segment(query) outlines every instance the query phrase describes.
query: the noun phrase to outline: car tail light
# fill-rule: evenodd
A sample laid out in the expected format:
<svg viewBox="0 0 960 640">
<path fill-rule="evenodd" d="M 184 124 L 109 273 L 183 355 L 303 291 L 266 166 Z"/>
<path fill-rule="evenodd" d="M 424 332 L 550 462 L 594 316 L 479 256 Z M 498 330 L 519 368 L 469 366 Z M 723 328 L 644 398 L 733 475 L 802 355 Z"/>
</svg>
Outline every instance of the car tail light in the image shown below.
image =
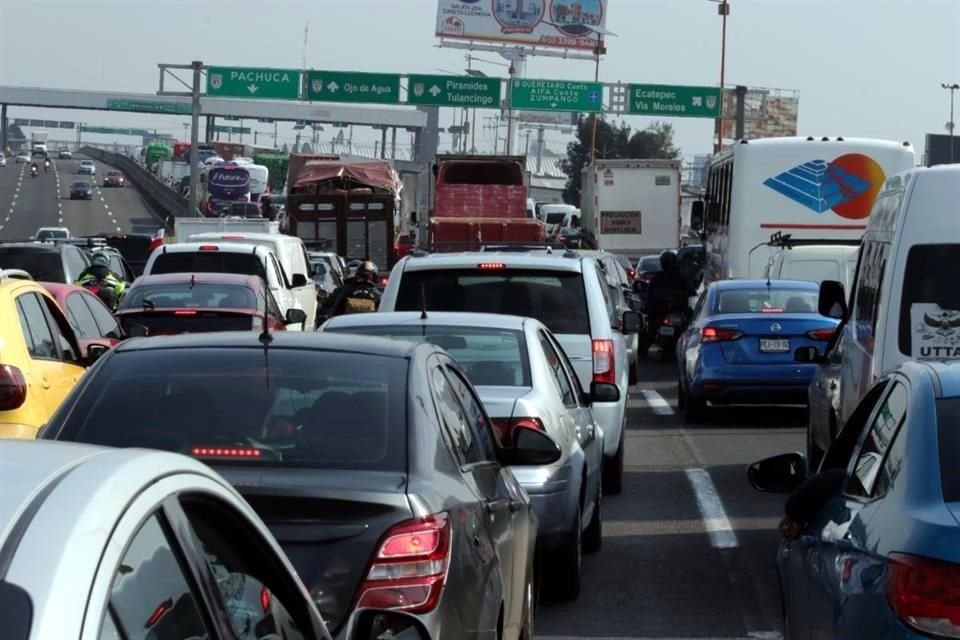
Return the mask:
<svg viewBox="0 0 960 640">
<path fill-rule="evenodd" d="M 251 447 L 196 446 L 191 448 L 191 453 L 194 457 L 201 458 L 257 458 L 261 457 L 262 453 L 260 449 Z"/>
<path fill-rule="evenodd" d="M 0 365 L 0 410 L 14 410 L 19 408 L 25 403 L 27 392 L 27 387 L 25 379 L 21 371 L 16 367 L 9 365 Z"/>
<path fill-rule="evenodd" d="M 404 522 L 394 526 L 384 534 L 360 589 L 356 608 L 397 609 L 416 613 L 426 613 L 435 608 L 440 598 L 445 584 L 451 549 L 451 526 L 449 517 L 445 512 L 420 519 Z"/>
<path fill-rule="evenodd" d="M 616 384 L 614 346 L 612 340 L 592 340 L 593 369 L 593 382 Z"/>
<path fill-rule="evenodd" d="M 224 235 L 221 239 L 228 240 L 240 240 L 245 239 L 244 236 L 240 235 Z"/>
<path fill-rule="evenodd" d="M 214 245 L 201 245 L 199 248 L 200 251 L 217 251 L 219 250 L 218 246 Z"/>
<path fill-rule="evenodd" d="M 631 268 L 627 270 L 627 272 L 628 278 L 633 279 L 636 277 L 636 270 Z"/>
<path fill-rule="evenodd" d="M 533 417 L 515 417 L 511 418 L 492 418 L 493 427 L 502 448 L 512 448 L 513 436 L 514 432 L 518 429 L 528 429 L 537 430 L 542 432 L 546 431 L 544 424 L 539 418 Z"/>
<path fill-rule="evenodd" d="M 705 343 L 714 342 L 733 341 L 739 339 L 744 334 L 737 330 L 728 328 L 707 326 L 702 328 L 701 333 L 701 341 Z"/>
<path fill-rule="evenodd" d="M 960 638 L 960 565 L 893 552 L 888 558 L 889 566 L 887 577 L 887 600 L 898 617 L 904 624 L 921 632 L 939 637 Z"/>
<path fill-rule="evenodd" d="M 763 313 L 783 313 L 785 309 L 781 308 L 776 308 L 770 307 L 772 308 L 765 308 L 761 309 L 762 314 Z"/>
<path fill-rule="evenodd" d="M 269 589 L 265 585 L 261 586 L 260 601 L 261 607 L 264 613 L 270 612 L 271 599 L 271 595 Z"/>
<path fill-rule="evenodd" d="M 479 270 L 500 270 L 505 269 L 505 263 L 481 263 L 477 265 Z"/>
<path fill-rule="evenodd" d="M 195 310 L 175 310 L 174 313 L 175 316 L 195 316 L 198 312 Z"/>
<path fill-rule="evenodd" d="M 827 329 L 821 329 L 809 331 L 807 334 L 808 337 L 814 340 L 827 341 L 831 340 L 835 333 L 835 328 L 829 328 Z"/>
</svg>

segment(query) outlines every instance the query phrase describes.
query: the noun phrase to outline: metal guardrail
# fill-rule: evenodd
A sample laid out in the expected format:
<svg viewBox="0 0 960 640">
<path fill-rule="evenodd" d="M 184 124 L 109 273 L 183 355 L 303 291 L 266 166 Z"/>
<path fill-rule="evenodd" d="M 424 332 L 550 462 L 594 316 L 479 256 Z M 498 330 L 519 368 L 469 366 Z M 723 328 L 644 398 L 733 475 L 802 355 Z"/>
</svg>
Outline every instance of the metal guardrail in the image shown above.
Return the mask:
<svg viewBox="0 0 960 640">
<path fill-rule="evenodd" d="M 148 202 L 152 214 L 160 220 L 172 232 L 173 218 L 189 216 L 189 201 L 144 167 L 127 156 L 98 149 L 86 145 L 79 151 L 83 154 L 112 166 L 123 172 L 129 181 Z"/>
</svg>

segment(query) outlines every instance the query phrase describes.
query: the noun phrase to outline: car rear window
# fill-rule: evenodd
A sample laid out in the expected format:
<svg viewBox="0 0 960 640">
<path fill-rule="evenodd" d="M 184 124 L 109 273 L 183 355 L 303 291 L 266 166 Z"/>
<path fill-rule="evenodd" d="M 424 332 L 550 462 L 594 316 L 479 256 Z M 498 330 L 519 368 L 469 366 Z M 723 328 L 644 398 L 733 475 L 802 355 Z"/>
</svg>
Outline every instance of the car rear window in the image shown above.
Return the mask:
<svg viewBox="0 0 960 640">
<path fill-rule="evenodd" d="M 180 283 L 139 285 L 131 288 L 120 305 L 120 309 L 139 308 L 226 308 L 253 309 L 258 308 L 258 301 L 254 291 L 246 286 L 212 283 L 197 283 L 192 285 L 188 282 Z"/>
<path fill-rule="evenodd" d="M 0 269 L 21 269 L 27 271 L 34 280 L 44 282 L 65 282 L 65 277 L 62 260 L 59 253 L 54 251 L 39 250 L 23 247 L 0 247 Z"/>
<path fill-rule="evenodd" d="M 555 212 L 553 213 L 547 213 L 545 221 L 548 224 L 563 224 L 566 214 L 563 212 Z"/>
<path fill-rule="evenodd" d="M 154 262 L 150 274 L 185 273 L 228 273 L 258 276 L 262 278 L 266 277 L 265 269 L 259 257 L 250 253 L 244 253 L 213 251 L 198 251 L 194 252 L 171 252 L 159 255 Z"/>
<path fill-rule="evenodd" d="M 817 313 L 818 307 L 818 291 L 792 288 L 779 288 L 773 286 L 749 289 L 733 289 L 720 291 L 715 302 L 714 313 L 721 314 L 769 313 Z"/>
<path fill-rule="evenodd" d="M 232 331 L 249 331 L 262 328 L 262 319 L 249 314 L 238 314 L 234 312 L 212 310 L 183 312 L 182 310 L 162 312 L 145 311 L 139 312 L 128 311 L 117 316 L 126 334 L 132 337 L 175 335 L 186 333 L 202 333 Z"/>
<path fill-rule="evenodd" d="M 656 272 L 662 270 L 661 264 L 659 256 L 649 256 L 641 259 L 637 269 L 644 272 Z"/>
<path fill-rule="evenodd" d="M 355 327 L 331 327 L 329 331 L 384 337 L 421 342 L 429 342 L 446 350 L 464 369 L 474 384 L 480 386 L 502 386 L 529 387 L 531 383 L 528 355 L 522 331 L 489 328 L 425 325 L 411 326 L 379 325 Z"/>
<path fill-rule="evenodd" d="M 443 269 L 445 270 L 411 271 L 403 273 L 396 303 L 396 311 L 417 311 L 425 303 L 428 310 L 466 312 L 493 313 L 532 317 L 540 321 L 556 334 L 590 334 L 590 324 L 582 275 L 578 272 L 526 269 L 483 270 L 479 269 Z"/>
<path fill-rule="evenodd" d="M 960 243 L 915 245 L 908 252 L 901 299 L 898 346 L 904 355 L 920 358 L 960 358 L 959 338 L 960 333 L 960 290 L 954 278 L 960 263 Z"/>
<path fill-rule="evenodd" d="M 110 446 L 152 448 L 182 453 L 213 462 L 259 466 L 406 471 L 406 393 L 407 363 L 406 359 L 364 354 L 276 348 L 270 349 L 190 348 L 117 352 L 103 362 L 90 384 L 84 386 L 61 428 L 50 426 L 57 439 Z"/>
</svg>

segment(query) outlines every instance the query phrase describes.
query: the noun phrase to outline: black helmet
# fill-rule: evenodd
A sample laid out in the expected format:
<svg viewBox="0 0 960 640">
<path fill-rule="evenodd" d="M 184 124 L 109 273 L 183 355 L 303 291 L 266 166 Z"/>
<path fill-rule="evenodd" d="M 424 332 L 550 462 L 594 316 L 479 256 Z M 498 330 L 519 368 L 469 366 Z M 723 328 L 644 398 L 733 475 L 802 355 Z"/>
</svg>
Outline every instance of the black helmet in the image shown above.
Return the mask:
<svg viewBox="0 0 960 640">
<path fill-rule="evenodd" d="M 371 281 L 375 280 L 378 273 L 378 267 L 371 261 L 367 260 L 358 265 L 355 274 L 357 278 L 366 279 Z"/>
<path fill-rule="evenodd" d="M 675 253 L 669 249 L 660 254 L 660 260 L 661 268 L 665 271 L 673 270 L 677 265 L 677 257 Z"/>
</svg>

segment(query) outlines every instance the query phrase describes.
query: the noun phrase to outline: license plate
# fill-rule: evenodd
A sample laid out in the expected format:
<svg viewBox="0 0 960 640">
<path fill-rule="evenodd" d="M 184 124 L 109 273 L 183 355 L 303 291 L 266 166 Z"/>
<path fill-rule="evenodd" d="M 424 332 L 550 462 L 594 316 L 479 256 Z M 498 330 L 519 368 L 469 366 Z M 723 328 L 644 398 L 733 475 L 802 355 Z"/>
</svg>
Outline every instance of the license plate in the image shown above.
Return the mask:
<svg viewBox="0 0 960 640">
<path fill-rule="evenodd" d="M 790 351 L 790 343 L 789 339 L 774 339 L 760 338 L 760 348 L 761 352 L 770 353 L 784 353 Z"/>
<path fill-rule="evenodd" d="M 659 329 L 659 335 L 672 336 L 674 335 L 674 327 L 666 326 L 661 326 Z"/>
</svg>

